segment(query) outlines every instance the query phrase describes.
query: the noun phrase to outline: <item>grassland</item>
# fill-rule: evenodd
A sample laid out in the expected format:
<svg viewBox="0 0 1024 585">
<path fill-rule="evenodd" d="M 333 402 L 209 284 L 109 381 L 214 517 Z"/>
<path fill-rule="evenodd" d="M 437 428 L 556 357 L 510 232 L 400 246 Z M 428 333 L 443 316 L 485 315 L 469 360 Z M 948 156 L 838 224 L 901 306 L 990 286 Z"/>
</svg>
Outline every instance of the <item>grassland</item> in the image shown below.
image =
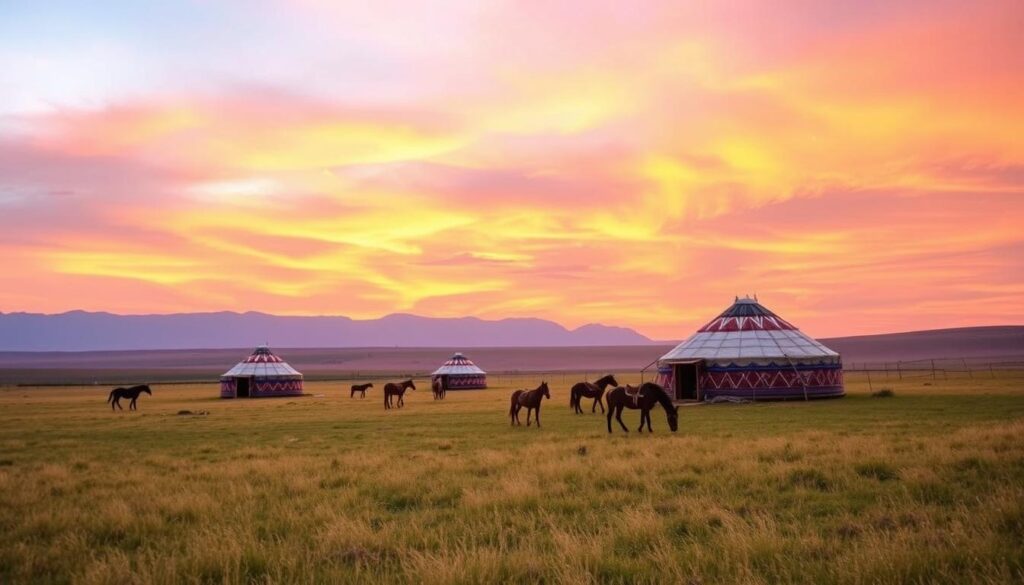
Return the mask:
<svg viewBox="0 0 1024 585">
<path fill-rule="evenodd" d="M 220 401 L 215 385 L 157 385 L 135 413 L 110 413 L 103 388 L 0 388 L 0 582 L 150 583 L 379 582 L 466 583 L 1003 583 L 1024 582 L 1024 379 L 886 380 L 895 397 L 872 398 L 864 380 L 850 377 L 846 399 L 820 402 L 684 407 L 678 434 L 669 433 L 662 414 L 654 413 L 655 435 L 606 435 L 603 417 L 571 415 L 565 385 L 556 380 L 543 412 L 543 428 L 509 428 L 506 416 L 508 390 L 538 382 L 527 375 L 482 392 L 451 394 L 438 404 L 421 387 L 402 410 L 383 411 L 378 389 L 364 401 L 348 399 L 344 381 L 310 383 L 307 390 L 320 396 L 292 399 Z M 636 412 L 625 415 L 630 428 L 638 424 Z M 209 415 L 179 415 L 182 409 Z"/>
</svg>

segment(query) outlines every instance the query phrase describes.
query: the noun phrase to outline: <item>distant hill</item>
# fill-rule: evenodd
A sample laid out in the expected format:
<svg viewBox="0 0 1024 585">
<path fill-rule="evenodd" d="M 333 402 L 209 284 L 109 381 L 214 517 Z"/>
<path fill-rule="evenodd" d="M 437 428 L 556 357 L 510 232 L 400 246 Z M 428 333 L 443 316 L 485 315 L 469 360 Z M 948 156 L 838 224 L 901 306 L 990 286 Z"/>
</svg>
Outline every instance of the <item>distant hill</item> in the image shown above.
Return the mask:
<svg viewBox="0 0 1024 585">
<path fill-rule="evenodd" d="M 1024 356 L 1024 326 L 986 326 L 918 331 L 910 332 L 822 339 L 822 343 L 841 354 L 845 363 L 856 361 L 860 362 L 905 361 L 922 359 L 955 358 L 991 358 L 1013 356 Z"/>
<path fill-rule="evenodd" d="M 299 347 L 343 348 L 360 347 L 499 347 L 647 345 L 653 341 L 630 329 L 589 323 L 572 331 L 548 320 L 524 318 L 485 320 L 473 317 L 457 318 L 433 318 L 404 314 L 394 314 L 375 320 L 356 320 L 340 316 L 277 316 L 255 312 L 240 313 L 226 312 L 159 315 L 119 315 L 102 312 L 72 311 L 53 315 L 25 313 L 0 313 L 0 351 L 75 351 L 246 348 L 265 342 L 276 348 Z"/>
</svg>

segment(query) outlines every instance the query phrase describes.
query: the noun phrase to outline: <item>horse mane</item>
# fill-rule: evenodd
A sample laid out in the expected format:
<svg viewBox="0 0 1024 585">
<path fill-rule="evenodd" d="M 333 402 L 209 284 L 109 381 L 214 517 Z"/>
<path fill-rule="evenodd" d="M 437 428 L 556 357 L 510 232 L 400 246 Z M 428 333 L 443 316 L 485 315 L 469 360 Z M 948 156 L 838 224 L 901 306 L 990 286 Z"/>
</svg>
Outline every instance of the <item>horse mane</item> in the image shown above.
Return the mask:
<svg viewBox="0 0 1024 585">
<path fill-rule="evenodd" d="M 640 385 L 641 392 L 651 391 L 655 393 L 657 400 L 661 406 L 667 410 L 672 410 L 674 406 L 666 390 L 661 386 L 652 382 L 646 382 Z"/>
</svg>

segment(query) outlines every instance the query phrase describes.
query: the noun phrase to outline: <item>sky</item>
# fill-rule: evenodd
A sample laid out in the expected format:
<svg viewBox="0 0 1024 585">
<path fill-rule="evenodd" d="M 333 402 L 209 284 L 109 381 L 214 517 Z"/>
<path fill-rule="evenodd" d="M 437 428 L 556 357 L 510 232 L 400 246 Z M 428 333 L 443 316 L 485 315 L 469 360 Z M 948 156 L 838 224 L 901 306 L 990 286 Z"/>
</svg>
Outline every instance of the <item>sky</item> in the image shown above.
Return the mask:
<svg viewBox="0 0 1024 585">
<path fill-rule="evenodd" d="M 684 2 L 410 2 L 404 1 L 36 2 L 0 0 L 0 304 L 0 310 L 54 313 L 77 309 L 128 314 L 231 310 L 373 318 L 397 312 L 430 316 L 541 317 L 574 327 L 593 322 L 630 327 L 657 340 L 683 337 L 748 293 L 811 335 L 830 336 L 1024 322 L 1024 6 L 1019 0 L 890 2 L 836 0 Z"/>
</svg>

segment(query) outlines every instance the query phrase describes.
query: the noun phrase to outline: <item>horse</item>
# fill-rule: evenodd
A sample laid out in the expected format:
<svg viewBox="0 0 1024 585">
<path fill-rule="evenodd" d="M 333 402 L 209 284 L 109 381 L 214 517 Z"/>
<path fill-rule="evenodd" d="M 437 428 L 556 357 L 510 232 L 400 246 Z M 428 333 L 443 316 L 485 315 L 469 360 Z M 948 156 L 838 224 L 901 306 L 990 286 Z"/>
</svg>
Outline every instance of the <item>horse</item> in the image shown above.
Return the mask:
<svg viewBox="0 0 1024 585">
<path fill-rule="evenodd" d="M 152 396 L 151 388 L 147 385 L 139 385 L 128 388 L 120 387 L 116 388 L 109 393 L 107 402 L 111 404 L 112 411 L 116 408 L 123 410 L 120 404 L 121 398 L 130 398 L 129 410 L 137 410 L 137 406 L 136 402 L 140 394 L 144 392 Z"/>
<path fill-rule="evenodd" d="M 384 387 L 384 401 L 385 409 L 392 409 L 392 396 L 398 396 L 397 408 L 404 406 L 404 394 L 407 389 L 416 389 L 411 378 L 399 383 L 387 383 Z"/>
<path fill-rule="evenodd" d="M 542 382 L 538 388 L 531 390 L 516 390 L 511 396 L 510 416 L 512 425 L 521 425 L 519 418 L 519 411 L 524 406 L 528 409 L 527 426 L 531 425 L 530 417 L 533 410 L 536 410 L 536 419 L 537 427 L 540 428 L 540 408 L 543 397 L 550 399 L 550 394 L 548 386 L 546 382 Z"/>
<path fill-rule="evenodd" d="M 674 406 L 665 389 L 659 385 L 651 382 L 643 383 L 639 388 L 631 386 L 616 387 L 605 396 L 608 403 L 607 422 L 608 433 L 612 433 L 612 421 L 613 413 L 624 432 L 628 432 L 628 428 L 622 423 L 621 415 L 624 408 L 641 410 L 641 422 L 638 432 L 643 432 L 645 421 L 649 432 L 653 432 L 651 426 L 650 410 L 657 404 L 661 405 L 666 413 L 668 424 L 672 432 L 676 432 L 678 427 L 678 407 Z"/>
<path fill-rule="evenodd" d="M 373 383 L 364 383 L 366 384 L 354 385 L 351 386 L 350 398 L 354 398 L 354 394 L 357 392 L 361 392 L 361 398 L 365 398 L 365 393 L 367 389 L 373 387 Z"/>
<path fill-rule="evenodd" d="M 446 389 L 443 383 L 441 378 L 438 377 L 432 380 L 432 386 L 433 396 L 435 400 L 444 400 L 446 393 Z"/>
<path fill-rule="evenodd" d="M 609 374 L 600 378 L 593 383 L 587 382 L 579 382 L 572 387 L 570 393 L 570 407 L 574 409 L 575 413 L 580 414 L 584 412 L 579 405 L 582 397 L 593 398 L 592 413 L 596 412 L 597 407 L 599 404 L 604 415 L 605 409 L 602 399 L 608 386 L 619 386 L 613 375 Z"/>
</svg>

